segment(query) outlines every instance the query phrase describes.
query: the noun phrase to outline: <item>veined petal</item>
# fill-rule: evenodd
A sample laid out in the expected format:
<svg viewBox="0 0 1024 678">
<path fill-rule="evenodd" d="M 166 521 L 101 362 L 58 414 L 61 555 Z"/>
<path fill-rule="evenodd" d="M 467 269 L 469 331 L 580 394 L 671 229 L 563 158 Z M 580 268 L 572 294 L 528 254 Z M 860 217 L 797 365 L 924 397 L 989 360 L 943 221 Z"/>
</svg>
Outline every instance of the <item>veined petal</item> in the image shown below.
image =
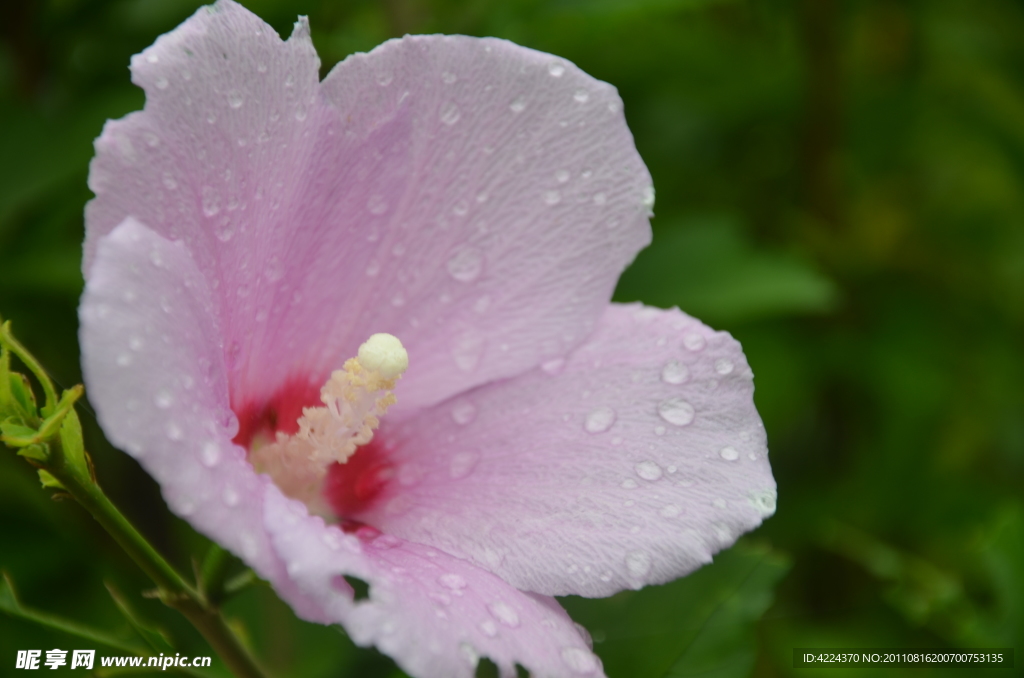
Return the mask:
<svg viewBox="0 0 1024 678">
<path fill-rule="evenodd" d="M 725 333 L 715 332 L 677 310 L 612 305 L 593 335 L 564 362 L 557 361 L 513 379 L 488 385 L 382 429 L 380 436 L 396 474 L 379 501 L 359 518 L 387 532 L 472 560 L 521 589 L 556 595 L 605 596 L 622 589 L 670 581 L 699 567 L 775 511 L 776 486 L 768 463 L 765 432 L 753 403 L 753 377 L 738 343 Z"/>
<path fill-rule="evenodd" d="M 283 577 L 284 565 L 274 553 L 263 525 L 262 502 L 270 478 L 255 475 L 242 449 L 231 442 L 239 424 L 229 405 L 220 334 L 209 288 L 185 245 L 168 241 L 130 218 L 100 241 L 80 308 L 80 338 L 89 399 L 110 442 L 132 455 L 159 483 L 170 508 L 202 532 L 242 558 L 263 577 L 279 582 L 301 615 L 324 620 L 316 608 Z"/>
<path fill-rule="evenodd" d="M 621 270 L 651 238 L 647 219 L 653 199 L 649 176 L 634 147 L 615 90 L 564 61 L 501 40 L 435 36 L 407 37 L 345 60 L 321 83 L 317 82 L 319 63 L 303 20 L 286 42 L 261 20 L 230 0 L 205 8 L 132 60 L 132 79 L 147 91 L 146 109 L 106 125 L 89 175 L 96 197 L 87 207 L 86 276 L 91 276 L 98 240 L 131 215 L 164 237 L 183 242 L 210 285 L 212 307 L 221 327 L 229 387 L 235 411 L 264 405 L 297 373 L 317 386 L 373 332 L 398 335 L 409 351 L 412 366 L 397 391 L 401 409 L 435 403 L 464 389 L 522 372 L 579 344 L 597 320 Z"/>
<path fill-rule="evenodd" d="M 499 666 L 502 676 L 516 677 L 516 662 L 536 676 L 604 676 L 601 665 L 565 611 L 551 598 L 523 593 L 487 571 L 438 550 L 365 529 L 356 536 L 309 515 L 303 503 L 286 498 L 272 486 L 267 491 L 264 511 L 267 529 L 277 552 L 288 562 L 287 577 L 298 584 L 301 595 L 316 599 L 328 618 L 343 625 L 354 641 L 361 645 L 373 645 L 394 658 L 407 673 L 425 678 L 472 678 L 479 658 L 488 657 Z M 357 602 L 344 576 L 355 576 L 369 584 L 369 597 Z"/>
</svg>

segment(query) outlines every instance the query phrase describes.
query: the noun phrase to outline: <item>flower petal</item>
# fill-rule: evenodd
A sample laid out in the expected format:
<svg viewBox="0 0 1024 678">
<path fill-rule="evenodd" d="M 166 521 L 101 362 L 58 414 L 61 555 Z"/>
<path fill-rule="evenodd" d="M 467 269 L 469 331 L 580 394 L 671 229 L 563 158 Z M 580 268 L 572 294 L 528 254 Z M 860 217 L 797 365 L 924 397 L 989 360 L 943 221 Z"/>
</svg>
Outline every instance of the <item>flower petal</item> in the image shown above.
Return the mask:
<svg viewBox="0 0 1024 678">
<path fill-rule="evenodd" d="M 80 337 L 89 399 L 110 442 L 131 454 L 160 484 L 165 498 L 174 512 L 192 523 L 197 529 L 240 556 L 264 578 L 279 579 L 285 570 L 272 550 L 263 526 L 261 504 L 269 478 L 256 475 L 246 460 L 245 451 L 231 442 L 239 425 L 229 406 L 220 335 L 209 288 L 186 247 L 166 240 L 130 218 L 99 242 L 80 308 Z M 294 590 L 292 599 L 300 614 L 316 618 L 317 608 Z"/>
<path fill-rule="evenodd" d="M 310 515 L 302 503 L 284 497 L 275 487 L 269 487 L 264 504 L 266 524 L 275 548 L 288 563 L 287 576 L 298 584 L 302 594 L 317 600 L 330 620 L 341 623 L 358 645 L 373 645 L 394 658 L 407 673 L 424 678 L 473 677 L 479 657 L 487 656 L 500 668 L 502 676 L 515 676 L 517 662 L 538 676 L 603 676 L 600 663 L 563 609 L 553 599 L 522 593 L 487 571 L 435 549 L 365 529 L 353 535 Z M 356 600 L 344 575 L 357 577 L 369 584 L 369 598 Z"/>
<path fill-rule="evenodd" d="M 752 374 L 737 342 L 725 333 L 715 332 L 677 310 L 612 305 L 594 334 L 563 363 L 558 360 L 513 380 L 487 385 L 398 423 L 386 422 L 379 435 L 396 472 L 380 501 L 358 518 L 388 533 L 433 546 L 487 568 L 520 589 L 555 595 L 605 596 L 622 589 L 669 581 L 694 570 L 774 511 L 776 490 L 767 457 L 766 436 L 752 399 Z"/>
<path fill-rule="evenodd" d="M 91 277 L 98 240 L 131 215 L 164 237 L 184 242 L 211 286 L 212 307 L 222 330 L 234 409 L 268 402 L 287 382 L 307 378 L 316 387 L 372 333 L 386 331 L 400 337 L 410 353 L 411 366 L 397 393 L 403 409 L 429 404 L 486 381 L 516 374 L 579 343 L 600 315 L 621 270 L 649 240 L 650 178 L 635 149 L 613 87 L 592 79 L 567 62 L 499 40 L 433 36 L 404 38 L 348 59 L 318 84 L 319 62 L 302 19 L 289 41 L 281 41 L 268 25 L 231 0 L 205 8 L 132 60 L 132 79 L 147 91 L 146 109 L 108 124 L 98 142 L 89 182 L 97 197 L 88 205 L 85 271 Z"/>
</svg>

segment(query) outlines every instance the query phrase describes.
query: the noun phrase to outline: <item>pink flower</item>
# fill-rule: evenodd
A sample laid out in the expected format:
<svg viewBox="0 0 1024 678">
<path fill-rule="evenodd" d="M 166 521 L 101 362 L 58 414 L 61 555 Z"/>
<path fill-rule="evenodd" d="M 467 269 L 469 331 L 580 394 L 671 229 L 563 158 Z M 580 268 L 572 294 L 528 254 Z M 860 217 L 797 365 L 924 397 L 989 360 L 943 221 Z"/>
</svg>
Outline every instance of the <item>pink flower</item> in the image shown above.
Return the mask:
<svg viewBox="0 0 1024 678">
<path fill-rule="evenodd" d="M 617 92 L 562 60 L 499 40 L 440 36 L 408 37 L 349 58 L 319 82 L 319 63 L 303 18 L 288 41 L 235 2 L 219 0 L 132 59 L 132 78 L 148 95 L 145 110 L 106 124 L 88 178 L 96 197 L 88 206 L 81 338 L 88 391 L 106 433 L 156 477 L 172 510 L 244 559 L 305 619 L 342 624 L 357 644 L 377 646 L 415 676 L 471 676 L 479 656 L 488 656 L 509 676 L 518 662 L 537 675 L 601 675 L 600 661 L 552 595 L 600 596 L 678 578 L 703 564 L 774 511 L 775 494 L 763 428 L 752 402 L 752 375 L 737 342 L 678 311 L 608 304 L 618 274 L 650 239 L 651 182 L 625 124 Z M 317 406 L 320 388 L 377 331 L 396 335 L 408 351 L 409 366 L 373 439 L 327 471 L 313 497 L 287 487 L 280 470 L 257 474 L 252 451 L 295 440 L 303 407 Z M 373 410 L 388 391 L 344 383 L 341 390 Z M 345 575 L 369 582 L 370 597 L 357 601 Z"/>
</svg>

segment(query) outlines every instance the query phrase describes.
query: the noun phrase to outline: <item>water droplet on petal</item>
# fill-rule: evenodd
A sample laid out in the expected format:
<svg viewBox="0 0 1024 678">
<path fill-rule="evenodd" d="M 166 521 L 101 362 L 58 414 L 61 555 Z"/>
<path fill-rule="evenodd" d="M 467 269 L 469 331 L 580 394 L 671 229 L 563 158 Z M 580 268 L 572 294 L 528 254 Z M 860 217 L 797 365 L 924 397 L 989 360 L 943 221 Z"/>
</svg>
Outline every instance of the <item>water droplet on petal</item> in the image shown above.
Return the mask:
<svg viewBox="0 0 1024 678">
<path fill-rule="evenodd" d="M 704 349 L 706 345 L 706 340 L 703 335 L 697 332 L 687 332 L 683 337 L 683 346 L 689 350 L 696 352 Z"/>
<path fill-rule="evenodd" d="M 448 72 L 443 72 L 441 78 L 442 76 L 442 81 L 446 84 L 452 84 L 457 81 L 457 77 L 454 73 Z"/>
<path fill-rule="evenodd" d="M 774 490 L 765 490 L 763 491 L 752 491 L 749 496 L 750 502 L 765 518 L 772 515 L 776 512 L 777 492 Z"/>
<path fill-rule="evenodd" d="M 557 78 L 562 76 L 565 72 L 565 67 L 560 63 L 556 62 L 552 62 L 548 67 L 548 71 L 551 76 Z"/>
<path fill-rule="evenodd" d="M 598 667 L 597 661 L 591 652 L 583 648 L 575 647 L 566 647 L 561 650 L 560 654 L 563 661 L 573 672 L 583 675 L 594 673 Z"/>
<path fill-rule="evenodd" d="M 388 208 L 388 205 L 383 196 L 376 194 L 369 197 L 367 204 L 367 208 L 370 213 L 374 215 L 380 215 L 386 212 Z"/>
<path fill-rule="evenodd" d="M 228 92 L 227 98 L 230 108 L 237 109 L 243 105 L 244 101 L 242 93 L 239 90 L 235 89 Z"/>
<path fill-rule="evenodd" d="M 522 112 L 526 108 L 526 104 L 525 100 L 521 96 L 513 101 L 510 105 L 510 109 L 512 112 L 517 114 Z"/>
<path fill-rule="evenodd" d="M 166 426 L 165 430 L 168 440 L 175 441 L 181 440 L 183 436 L 183 432 L 180 426 L 179 426 L 174 422 L 169 422 Z"/>
<path fill-rule="evenodd" d="M 209 468 L 216 466 L 220 458 L 220 450 L 218 444 L 212 441 L 207 441 L 200 450 L 200 459 L 202 464 Z"/>
<path fill-rule="evenodd" d="M 462 576 L 456 573 L 448 573 L 439 577 L 438 581 L 446 588 L 455 591 L 461 590 L 467 588 L 467 582 Z"/>
<path fill-rule="evenodd" d="M 628 572 L 634 577 L 643 577 L 651 570 L 652 560 L 650 554 L 643 551 L 632 551 L 626 555 L 625 561 Z"/>
<path fill-rule="evenodd" d="M 204 186 L 201 192 L 202 210 L 207 217 L 212 217 L 218 214 L 220 210 L 220 198 L 216 191 L 211 186 Z"/>
<path fill-rule="evenodd" d="M 483 254 L 479 249 L 467 245 L 456 250 L 447 261 L 447 269 L 452 278 L 460 282 L 468 283 L 478 278 L 483 268 Z"/>
<path fill-rule="evenodd" d="M 498 632 L 497 628 L 493 621 L 489 620 L 486 620 L 480 623 L 480 627 L 483 633 L 489 637 L 495 637 Z"/>
<path fill-rule="evenodd" d="M 520 620 L 516 611 L 510 606 L 503 602 L 495 602 L 488 606 L 491 613 L 504 625 L 511 628 L 517 628 L 520 624 Z"/>
<path fill-rule="evenodd" d="M 160 77 L 155 80 L 155 84 L 157 88 L 162 90 L 167 89 L 169 85 L 169 81 L 164 77 Z"/>
<path fill-rule="evenodd" d="M 692 405 L 682 398 L 672 398 L 662 401 L 658 406 L 658 413 L 661 418 L 667 422 L 676 426 L 685 426 L 690 424 L 693 420 L 695 415 L 695 411 Z"/>
<path fill-rule="evenodd" d="M 451 412 L 452 419 L 458 424 L 463 425 L 467 425 L 475 418 L 477 410 L 475 405 L 468 400 L 463 399 L 455 403 Z"/>
<path fill-rule="evenodd" d="M 564 369 L 566 364 L 566 360 L 560 357 L 548 360 L 541 364 L 541 369 L 546 373 L 553 376 L 560 374 Z"/>
<path fill-rule="evenodd" d="M 621 487 L 625 489 L 634 489 L 639 486 L 636 481 L 632 479 L 626 479 L 621 483 Z"/>
<path fill-rule="evenodd" d="M 468 333 L 461 336 L 456 342 L 452 349 L 452 355 L 457 367 L 464 371 L 469 372 L 475 369 L 479 363 L 484 347 L 484 338 L 478 334 L 472 333 Z"/>
<path fill-rule="evenodd" d="M 592 410 L 587 416 L 584 425 L 585 430 L 590 433 L 601 433 L 607 431 L 615 421 L 616 417 L 616 413 L 612 408 L 606 407 L 603 407 Z"/>
<path fill-rule="evenodd" d="M 638 476 L 645 480 L 652 481 L 660 479 L 663 473 L 661 467 L 656 463 L 652 461 L 644 461 L 637 464 L 634 468 Z"/>
<path fill-rule="evenodd" d="M 460 119 L 461 114 L 458 108 L 454 103 L 448 102 L 441 107 L 440 116 L 440 121 L 449 126 L 454 125 Z"/>
<path fill-rule="evenodd" d="M 570 178 L 570 171 L 563 169 L 556 171 L 555 176 L 556 180 L 560 183 L 566 183 Z"/>
<path fill-rule="evenodd" d="M 659 513 L 662 517 L 669 518 L 673 518 L 678 516 L 682 513 L 682 509 L 678 506 L 674 504 L 670 504 L 663 506 Z"/>
<path fill-rule="evenodd" d="M 166 389 L 160 389 L 154 397 L 154 404 L 161 409 L 168 409 L 173 405 L 174 399 L 170 391 Z"/>
<path fill-rule="evenodd" d="M 368 264 L 365 272 L 367 276 L 371 277 L 375 277 L 379 272 L 381 267 L 379 262 L 375 260 L 371 260 Z"/>
<path fill-rule="evenodd" d="M 728 375 L 733 371 L 734 365 L 732 361 L 726 358 L 721 358 L 715 361 L 715 369 L 718 374 L 723 375 Z"/>
<path fill-rule="evenodd" d="M 222 497 L 224 504 L 229 507 L 233 507 L 239 504 L 240 500 L 240 496 L 237 490 L 236 490 L 230 484 L 223 489 Z"/>
<path fill-rule="evenodd" d="M 661 372 L 661 378 L 663 382 L 670 384 L 676 385 L 684 383 L 690 378 L 690 370 L 686 365 L 678 361 L 672 361 L 665 364 Z"/>
<path fill-rule="evenodd" d="M 546 205 L 552 206 L 558 204 L 561 200 L 561 195 L 559 191 L 553 190 L 549 190 L 544 193 L 543 198 Z"/>
<path fill-rule="evenodd" d="M 449 468 L 449 474 L 452 479 L 460 479 L 469 475 L 475 467 L 479 459 L 479 454 L 474 452 L 467 452 L 455 453 L 451 458 Z"/>
<path fill-rule="evenodd" d="M 739 453 L 734 447 L 728 446 L 721 449 L 719 453 L 722 459 L 729 461 L 736 461 L 739 457 Z"/>
</svg>

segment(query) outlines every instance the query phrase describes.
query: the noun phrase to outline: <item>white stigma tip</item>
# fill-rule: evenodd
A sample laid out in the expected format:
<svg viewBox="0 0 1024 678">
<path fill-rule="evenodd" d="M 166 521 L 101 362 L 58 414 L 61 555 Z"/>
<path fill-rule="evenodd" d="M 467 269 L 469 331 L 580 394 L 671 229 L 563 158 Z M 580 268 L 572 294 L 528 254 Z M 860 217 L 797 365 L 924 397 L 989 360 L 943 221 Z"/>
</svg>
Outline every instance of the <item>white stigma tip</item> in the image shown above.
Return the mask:
<svg viewBox="0 0 1024 678">
<path fill-rule="evenodd" d="M 358 360 L 361 366 L 368 371 L 377 373 L 384 379 L 394 379 L 402 375 L 408 366 L 408 354 L 399 339 L 391 334 L 383 333 L 373 334 L 358 350 Z"/>
</svg>

